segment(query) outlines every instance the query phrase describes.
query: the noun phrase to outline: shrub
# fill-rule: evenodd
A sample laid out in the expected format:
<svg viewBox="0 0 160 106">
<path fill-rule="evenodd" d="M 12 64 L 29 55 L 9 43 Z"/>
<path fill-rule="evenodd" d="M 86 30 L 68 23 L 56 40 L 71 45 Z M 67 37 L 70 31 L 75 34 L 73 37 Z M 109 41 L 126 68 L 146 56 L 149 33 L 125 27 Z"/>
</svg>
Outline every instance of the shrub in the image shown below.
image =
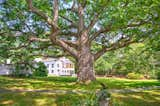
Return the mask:
<svg viewBox="0 0 160 106">
<path fill-rule="evenodd" d="M 160 71 L 158 71 L 157 74 L 157 79 L 160 80 Z"/>
<path fill-rule="evenodd" d="M 45 65 L 43 64 L 45 63 L 40 62 L 38 64 L 37 62 L 37 67 L 35 69 L 33 73 L 34 76 L 44 77 L 48 75 L 48 71 Z"/>
<path fill-rule="evenodd" d="M 128 79 L 143 79 L 145 77 L 143 75 L 136 73 L 128 73 L 127 76 Z"/>
<path fill-rule="evenodd" d="M 31 76 L 31 72 L 28 66 L 23 64 L 19 65 L 21 64 L 16 64 L 18 65 L 14 65 L 16 66 L 10 69 L 11 71 L 12 69 L 11 76 L 16 77 L 30 77 Z"/>
</svg>

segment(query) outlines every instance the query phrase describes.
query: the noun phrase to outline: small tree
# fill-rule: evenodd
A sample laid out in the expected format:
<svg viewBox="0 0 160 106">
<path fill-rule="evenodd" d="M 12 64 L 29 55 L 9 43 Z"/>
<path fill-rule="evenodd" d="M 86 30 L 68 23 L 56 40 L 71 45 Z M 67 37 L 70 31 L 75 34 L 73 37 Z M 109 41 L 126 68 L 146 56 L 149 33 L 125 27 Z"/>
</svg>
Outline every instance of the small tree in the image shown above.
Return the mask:
<svg viewBox="0 0 160 106">
<path fill-rule="evenodd" d="M 44 77 L 48 75 L 48 72 L 46 66 L 45 67 L 44 63 L 40 62 L 38 64 L 37 62 L 37 67 L 36 67 L 34 72 L 33 73 L 34 76 L 37 76 Z"/>
</svg>

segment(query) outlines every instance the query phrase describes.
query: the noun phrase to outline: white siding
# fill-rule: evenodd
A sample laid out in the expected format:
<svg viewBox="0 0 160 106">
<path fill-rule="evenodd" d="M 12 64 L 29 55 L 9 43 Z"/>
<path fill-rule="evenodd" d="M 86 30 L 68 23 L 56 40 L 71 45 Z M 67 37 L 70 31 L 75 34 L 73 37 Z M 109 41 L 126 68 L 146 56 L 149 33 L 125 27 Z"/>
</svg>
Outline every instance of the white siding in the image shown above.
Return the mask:
<svg viewBox="0 0 160 106">
<path fill-rule="evenodd" d="M 65 58 L 60 58 L 62 59 L 51 59 L 47 61 L 48 60 L 44 60 L 44 62 L 42 59 L 42 63 L 43 61 L 46 66 L 48 70 L 48 75 L 63 76 L 69 76 L 70 75 L 71 76 L 76 73 L 74 71 L 74 67 L 72 68 L 67 68 L 62 66 L 66 63 L 74 64 L 72 62 Z"/>
<path fill-rule="evenodd" d="M 10 67 L 5 65 L 0 65 L 0 75 L 9 75 L 11 72 Z"/>
</svg>

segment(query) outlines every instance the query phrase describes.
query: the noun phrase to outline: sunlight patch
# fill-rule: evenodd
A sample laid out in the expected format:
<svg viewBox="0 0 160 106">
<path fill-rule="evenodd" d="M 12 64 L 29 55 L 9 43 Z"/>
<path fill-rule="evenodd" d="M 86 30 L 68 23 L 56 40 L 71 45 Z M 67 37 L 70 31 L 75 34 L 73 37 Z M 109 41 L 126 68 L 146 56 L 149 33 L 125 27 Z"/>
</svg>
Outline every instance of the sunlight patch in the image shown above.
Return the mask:
<svg viewBox="0 0 160 106">
<path fill-rule="evenodd" d="M 0 104 L 6 105 L 10 105 L 14 103 L 14 101 L 12 100 L 7 100 L 5 101 L 4 101 Z"/>
</svg>

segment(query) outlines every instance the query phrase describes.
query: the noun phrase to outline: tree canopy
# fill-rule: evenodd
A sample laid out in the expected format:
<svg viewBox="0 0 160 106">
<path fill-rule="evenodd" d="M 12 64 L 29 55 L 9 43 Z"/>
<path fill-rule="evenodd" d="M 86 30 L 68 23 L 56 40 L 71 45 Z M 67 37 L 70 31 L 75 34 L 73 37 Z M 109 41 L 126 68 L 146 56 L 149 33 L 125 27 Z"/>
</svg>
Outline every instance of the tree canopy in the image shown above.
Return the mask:
<svg viewBox="0 0 160 106">
<path fill-rule="evenodd" d="M 42 0 L 44 1 L 36 0 L 2 0 L 0 4 L 0 44 L 0 53 L 1 63 L 6 58 L 10 58 L 12 62 L 16 62 L 20 60 L 22 62 L 28 61 L 30 59 L 34 59 L 35 56 L 47 56 L 52 57 L 57 56 L 68 55 L 72 57 L 76 60 L 78 64 L 79 75 L 79 80 L 94 80 L 93 69 L 93 62 L 96 60 L 106 52 L 109 51 L 124 47 L 132 43 L 139 42 L 143 42 L 146 38 L 155 36 L 159 36 L 160 20 L 159 16 L 160 14 L 160 0 Z"/>
</svg>

